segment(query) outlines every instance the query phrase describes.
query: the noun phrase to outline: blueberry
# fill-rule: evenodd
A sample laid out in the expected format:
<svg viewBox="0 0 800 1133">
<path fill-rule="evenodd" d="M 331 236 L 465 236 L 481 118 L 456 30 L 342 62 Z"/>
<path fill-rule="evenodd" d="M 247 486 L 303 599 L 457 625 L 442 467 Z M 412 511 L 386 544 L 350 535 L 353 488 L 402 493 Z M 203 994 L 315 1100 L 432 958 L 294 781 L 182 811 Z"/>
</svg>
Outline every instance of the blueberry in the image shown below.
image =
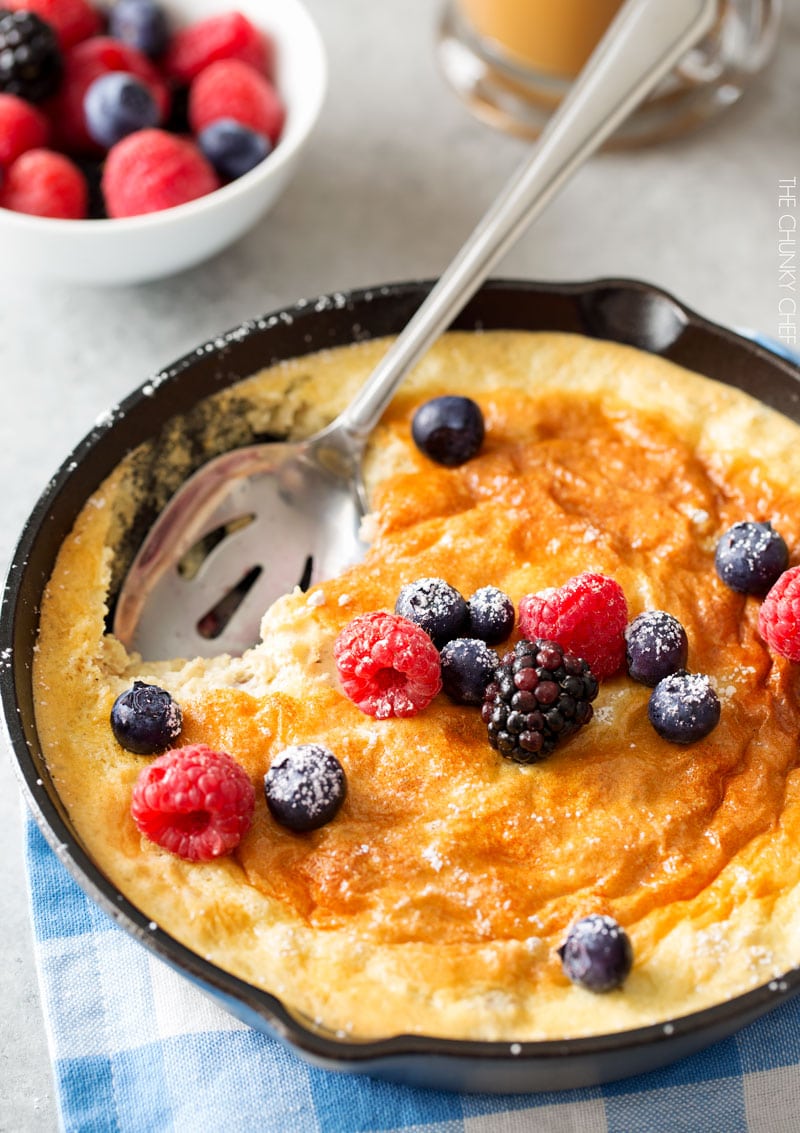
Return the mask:
<svg viewBox="0 0 800 1133">
<path fill-rule="evenodd" d="M 607 992 L 620 987 L 627 977 L 633 964 L 633 954 L 630 940 L 622 927 L 611 916 L 592 914 L 573 923 L 569 930 L 564 944 L 558 950 L 564 972 L 572 982 L 592 992 Z"/>
<path fill-rule="evenodd" d="M 131 46 L 151 58 L 156 58 L 162 54 L 166 48 L 169 40 L 169 23 L 165 11 L 153 0 L 117 0 L 109 14 L 109 35 Z"/>
<path fill-rule="evenodd" d="M 688 641 L 683 625 L 672 615 L 662 610 L 650 610 L 639 615 L 625 628 L 626 658 L 628 673 L 633 679 L 650 686 L 655 686 L 663 677 L 685 668 L 688 654 Z"/>
<path fill-rule="evenodd" d="M 395 604 L 395 613 L 406 618 L 422 627 L 440 650 L 446 642 L 458 636 L 466 625 L 467 605 L 460 593 L 441 578 L 424 578 L 408 584 L 402 588 Z"/>
<path fill-rule="evenodd" d="M 199 147 L 216 170 L 225 179 L 232 180 L 241 176 L 259 164 L 271 151 L 271 143 L 265 136 L 231 118 L 219 118 L 207 126 L 196 136 Z"/>
<path fill-rule="evenodd" d="M 514 627 L 515 613 L 513 602 L 505 593 L 493 586 L 486 586 L 476 591 L 467 602 L 468 618 L 468 629 L 471 636 L 479 638 L 491 645 L 499 644 L 509 637 Z"/>
<path fill-rule="evenodd" d="M 457 638 L 448 642 L 441 650 L 441 673 L 443 690 L 455 703 L 477 705 L 482 704 L 487 686 L 492 679 L 498 663 L 498 657 L 483 640 L 475 638 Z"/>
<path fill-rule="evenodd" d="M 346 793 L 345 773 L 338 759 L 326 748 L 318 744 L 302 744 L 287 747 L 274 759 L 265 777 L 264 788 L 267 805 L 274 819 L 282 825 L 296 832 L 315 830 L 333 819 L 343 803 Z"/>
<path fill-rule="evenodd" d="M 180 708 L 167 691 L 157 686 L 135 681 L 132 687 L 118 696 L 112 707 L 110 718 L 111 727 L 115 737 L 122 747 L 133 753 L 147 755 L 163 752 L 173 744 L 180 734 L 182 726 L 182 714 Z"/>
<path fill-rule="evenodd" d="M 788 566 L 789 555 L 787 545 L 779 533 L 774 530 L 769 522 L 743 521 L 735 524 L 721 536 L 717 544 L 715 556 L 716 571 L 723 583 L 737 592 L 759 595 L 765 594 Z"/>
<path fill-rule="evenodd" d="M 86 128 L 93 140 L 105 148 L 109 148 L 129 134 L 141 129 L 156 126 L 159 120 L 159 111 L 153 95 L 145 84 L 131 74 L 117 71 L 104 74 L 95 79 L 87 89 L 83 104 Z"/>
<path fill-rule="evenodd" d="M 416 410 L 412 422 L 412 437 L 417 446 L 424 454 L 437 463 L 452 467 L 462 464 L 477 454 L 483 442 L 485 431 L 483 416 L 479 406 L 467 397 L 447 395 L 435 398 L 425 403 Z"/>
<path fill-rule="evenodd" d="M 656 685 L 650 697 L 648 711 L 650 722 L 661 737 L 673 743 L 688 744 L 703 738 L 711 732 L 719 722 L 721 711 L 720 702 L 706 675 L 681 671 L 665 677 Z"/>
</svg>

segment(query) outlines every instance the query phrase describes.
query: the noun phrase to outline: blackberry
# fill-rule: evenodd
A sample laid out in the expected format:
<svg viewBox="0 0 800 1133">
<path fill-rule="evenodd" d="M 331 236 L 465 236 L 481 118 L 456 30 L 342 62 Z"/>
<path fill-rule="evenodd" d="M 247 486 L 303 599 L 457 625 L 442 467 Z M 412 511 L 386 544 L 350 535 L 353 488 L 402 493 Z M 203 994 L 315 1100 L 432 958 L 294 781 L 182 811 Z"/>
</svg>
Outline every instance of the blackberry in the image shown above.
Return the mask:
<svg viewBox="0 0 800 1133">
<path fill-rule="evenodd" d="M 489 742 L 503 757 L 525 764 L 539 761 L 551 753 L 557 744 L 589 721 L 594 713 L 590 702 L 597 696 L 598 682 L 586 661 L 562 649 L 557 643 L 544 639 L 521 640 L 503 658 L 486 690 L 482 710 L 482 719 L 487 726 Z"/>
<path fill-rule="evenodd" d="M 32 103 L 41 102 L 56 92 L 60 84 L 63 72 L 63 59 L 55 31 L 50 25 L 34 13 L 22 10 L 12 12 L 5 9 L 0 9 L 0 91 L 18 96 Z"/>
</svg>

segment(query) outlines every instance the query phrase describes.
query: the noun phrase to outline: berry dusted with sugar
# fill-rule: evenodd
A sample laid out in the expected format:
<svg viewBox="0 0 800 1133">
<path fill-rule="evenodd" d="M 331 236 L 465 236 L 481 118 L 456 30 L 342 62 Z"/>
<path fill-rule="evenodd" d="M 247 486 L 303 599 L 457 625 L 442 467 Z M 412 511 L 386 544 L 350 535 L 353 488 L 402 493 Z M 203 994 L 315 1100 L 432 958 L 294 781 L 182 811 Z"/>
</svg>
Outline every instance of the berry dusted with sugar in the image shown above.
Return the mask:
<svg viewBox="0 0 800 1133">
<path fill-rule="evenodd" d="M 715 566 L 718 576 L 724 584 L 735 591 L 747 594 L 764 595 L 788 567 L 789 555 L 787 546 L 781 535 L 767 522 L 742 521 L 735 524 L 722 535 L 717 544 L 715 555 Z"/>
<path fill-rule="evenodd" d="M 515 614 L 513 602 L 503 591 L 493 586 L 485 586 L 476 591 L 469 599 L 467 605 L 467 631 L 470 636 L 479 638 L 491 645 L 499 644 L 509 637 L 514 628 Z"/>
<path fill-rule="evenodd" d="M 590 914 L 572 924 L 567 933 L 565 943 L 557 950 L 565 974 L 576 985 L 595 993 L 605 993 L 618 988 L 624 983 L 633 965 L 633 953 L 630 940 L 623 928 L 611 917 L 599 914 Z"/>
<path fill-rule="evenodd" d="M 490 745 L 506 758 L 522 764 L 534 763 L 548 756 L 560 742 L 575 732 L 593 717 L 592 701 L 597 695 L 598 683 L 586 661 L 567 651 L 554 641 L 521 639 L 512 651 L 503 657 L 486 689 L 481 715 L 486 726 Z"/>
<path fill-rule="evenodd" d="M 452 395 L 444 395 L 432 399 L 417 408 L 412 420 L 412 438 L 421 452 L 435 462 L 448 467 L 459 466 L 474 457 L 481 448 L 485 434 L 484 418 L 480 407 L 470 398 Z"/>
<path fill-rule="evenodd" d="M 278 823 L 296 832 L 303 832 L 317 829 L 332 820 L 340 809 L 346 794 L 346 777 L 340 762 L 331 751 L 319 744 L 302 744 L 288 747 L 273 760 L 264 780 L 265 799 L 271 814 Z"/>
<path fill-rule="evenodd" d="M 0 93 L 0 167 L 8 167 L 23 153 L 33 149 L 47 147 L 50 130 L 46 117 L 32 104 L 13 94 Z"/>
<path fill-rule="evenodd" d="M 107 36 L 98 36 L 81 42 L 66 54 L 63 81 L 57 95 L 48 105 L 48 112 L 56 140 L 60 148 L 70 153 L 96 155 L 101 149 L 88 133 L 84 111 L 84 98 L 89 87 L 99 76 L 112 72 L 126 72 L 145 83 L 155 100 L 159 110 L 159 121 L 166 120 L 170 106 L 170 92 L 155 66 L 145 55 L 126 44 Z"/>
<path fill-rule="evenodd" d="M 167 851 L 189 861 L 210 861 L 234 849 L 250 827 L 255 805 L 255 791 L 244 769 L 228 753 L 216 752 L 201 743 L 165 752 L 141 771 L 134 788 L 131 805 L 131 814 L 140 832 Z"/>
<path fill-rule="evenodd" d="M 446 642 L 460 635 L 466 626 L 467 605 L 460 593 L 442 578 L 422 578 L 406 585 L 401 590 L 395 603 L 395 613 L 419 625 L 430 637 L 437 648 L 441 648 Z"/>
<path fill-rule="evenodd" d="M 639 615 L 625 628 L 626 660 L 628 673 L 633 679 L 650 686 L 654 686 L 667 675 L 685 669 L 688 653 L 688 640 L 683 625 L 672 615 L 662 610 L 650 610 Z"/>
<path fill-rule="evenodd" d="M 376 612 L 355 617 L 339 634 L 334 645 L 334 657 L 344 693 L 365 713 L 379 719 L 414 716 L 427 707 L 441 689 L 441 668 L 438 650 L 422 628 L 405 618 L 386 612 Z"/>
<path fill-rule="evenodd" d="M 35 13 L 53 29 L 62 50 L 66 50 L 85 39 L 99 34 L 102 27 L 102 18 L 99 11 L 86 0 L 4 0 L 2 7 L 16 11 L 27 11 Z"/>
<path fill-rule="evenodd" d="M 78 167 L 65 155 L 46 149 L 31 149 L 22 154 L 8 169 L 0 187 L 0 207 L 25 214 L 56 219 L 84 219 L 88 212 L 88 186 Z"/>
<path fill-rule="evenodd" d="M 56 92 L 62 79 L 63 69 L 63 59 L 55 31 L 33 11 L 16 11 L 0 8 L 0 92 L 10 93 L 33 103 L 42 102 Z"/>
<path fill-rule="evenodd" d="M 175 31 L 163 61 L 165 73 L 175 82 L 187 84 L 212 64 L 222 60 L 237 60 L 245 63 L 264 75 L 272 75 L 273 45 L 271 39 L 237 10 L 208 17 Z"/>
<path fill-rule="evenodd" d="M 136 680 L 132 687 L 118 696 L 111 709 L 110 722 L 114 736 L 123 748 L 136 754 L 149 755 L 162 752 L 173 745 L 180 735 L 182 724 L 182 714 L 179 706 L 167 691 L 157 686 Z"/>
<path fill-rule="evenodd" d="M 160 57 L 168 46 L 170 34 L 169 21 L 164 8 L 153 0 L 116 0 L 109 13 L 109 35 L 127 44 L 152 59 Z"/>
<path fill-rule="evenodd" d="M 221 118 L 204 128 L 196 137 L 199 147 L 221 177 L 226 180 L 233 180 L 247 173 L 262 161 L 270 153 L 271 145 L 268 138 L 231 118 Z"/>
<path fill-rule="evenodd" d="M 155 126 L 159 119 L 159 111 L 153 95 L 145 84 L 131 75 L 123 72 L 110 72 L 95 79 L 87 90 L 84 101 L 84 108 L 87 130 L 92 139 L 104 148 L 110 148 L 124 137 L 137 130 Z"/>
<path fill-rule="evenodd" d="M 719 723 L 721 712 L 720 702 L 707 675 L 682 671 L 665 676 L 654 688 L 648 704 L 648 717 L 655 730 L 663 738 L 675 744 L 690 744 L 707 736 Z"/>
<path fill-rule="evenodd" d="M 193 141 L 154 128 L 138 131 L 124 138 L 109 151 L 103 174 L 102 185 L 109 217 L 116 218 L 139 215 L 174 207 L 203 196 L 219 187 L 218 176 Z"/>
<path fill-rule="evenodd" d="M 488 685 L 493 678 L 495 669 L 498 663 L 498 657 L 483 640 L 476 638 L 457 638 L 444 645 L 440 653 L 442 685 L 444 692 L 455 702 L 460 704 L 481 705 Z"/>
<path fill-rule="evenodd" d="M 195 134 L 200 134 L 205 128 L 221 118 L 233 119 L 267 138 L 274 147 L 283 128 L 286 113 L 283 103 L 271 81 L 250 65 L 235 59 L 225 59 L 211 64 L 199 74 L 190 87 L 188 108 L 189 122 Z"/>
<path fill-rule="evenodd" d="M 800 662 L 800 566 L 795 566 L 785 571 L 778 579 L 769 591 L 761 605 L 758 620 L 758 630 L 770 650 L 782 657 L 793 662 Z"/>
<path fill-rule="evenodd" d="M 622 589 L 614 579 L 598 573 L 585 572 L 570 579 L 558 589 L 552 589 L 523 597 L 519 604 L 519 623 L 522 634 L 528 638 L 543 637 L 556 641 L 564 648 L 587 660 L 596 679 L 602 680 L 615 674 L 623 665 L 625 658 L 625 630 L 628 620 L 627 603 Z"/>
</svg>

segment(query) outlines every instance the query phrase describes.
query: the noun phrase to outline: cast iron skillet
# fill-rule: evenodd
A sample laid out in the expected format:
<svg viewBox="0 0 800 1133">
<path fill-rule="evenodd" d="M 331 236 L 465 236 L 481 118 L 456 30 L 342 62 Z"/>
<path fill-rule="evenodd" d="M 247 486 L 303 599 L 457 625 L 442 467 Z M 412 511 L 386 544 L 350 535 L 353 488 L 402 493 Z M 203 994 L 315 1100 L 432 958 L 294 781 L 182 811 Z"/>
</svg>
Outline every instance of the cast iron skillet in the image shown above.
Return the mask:
<svg viewBox="0 0 800 1133">
<path fill-rule="evenodd" d="M 595 1084 L 655 1069 L 725 1037 L 800 990 L 800 971 L 712 1008 L 659 1025 L 599 1037 L 517 1044 L 439 1039 L 402 1035 L 379 1041 L 347 1042 L 293 1016 L 277 999 L 216 968 L 157 928 L 105 878 L 85 851 L 48 774 L 39 743 L 33 710 L 31 668 L 41 597 L 59 547 L 86 500 L 127 451 L 152 436 L 166 419 L 187 413 L 202 398 L 275 361 L 401 330 L 430 287 L 430 283 L 405 283 L 325 297 L 298 305 L 237 328 L 187 355 L 132 394 L 79 444 L 50 482 L 26 523 L 12 562 L 0 612 L 0 688 L 8 732 L 24 794 L 45 837 L 77 882 L 121 927 L 247 1024 L 283 1039 L 302 1056 L 323 1067 L 445 1089 L 499 1092 L 529 1092 Z M 454 324 L 457 329 L 516 329 L 578 332 L 634 345 L 746 391 L 800 423 L 800 371 L 759 346 L 699 317 L 669 295 L 646 284 L 627 280 L 602 280 L 586 283 L 546 284 L 498 280 L 485 285 Z"/>
</svg>

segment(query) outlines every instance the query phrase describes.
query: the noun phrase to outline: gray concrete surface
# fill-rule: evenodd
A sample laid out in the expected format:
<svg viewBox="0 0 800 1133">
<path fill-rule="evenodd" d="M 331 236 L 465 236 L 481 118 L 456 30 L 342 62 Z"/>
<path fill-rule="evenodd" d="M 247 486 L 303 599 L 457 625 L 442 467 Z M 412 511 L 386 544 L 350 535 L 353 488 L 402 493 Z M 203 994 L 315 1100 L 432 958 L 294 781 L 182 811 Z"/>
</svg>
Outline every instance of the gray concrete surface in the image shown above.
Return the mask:
<svg viewBox="0 0 800 1133">
<path fill-rule="evenodd" d="M 443 84 L 432 52 L 437 5 L 425 0 L 377 4 L 364 0 L 308 0 L 329 48 L 332 82 L 323 118 L 299 174 L 274 211 L 247 238 L 202 267 L 169 280 L 138 287 L 99 289 L 25 282 L 0 253 L 0 565 L 5 566 L 24 518 L 52 472 L 103 410 L 152 373 L 213 333 L 302 296 L 393 280 L 436 275 L 523 154 L 524 145 L 474 121 Z M 710 318 L 776 335 L 779 326 L 779 180 L 800 177 L 800 4 L 790 0 L 777 59 L 741 102 L 714 125 L 676 143 L 636 153 L 601 156 L 584 169 L 495 273 L 555 280 L 629 274 L 664 286 Z M 0 769 L 0 1131 L 55 1130 L 55 1101 L 34 969 L 22 861 L 21 806 L 9 761 L 2 755 Z"/>
</svg>

